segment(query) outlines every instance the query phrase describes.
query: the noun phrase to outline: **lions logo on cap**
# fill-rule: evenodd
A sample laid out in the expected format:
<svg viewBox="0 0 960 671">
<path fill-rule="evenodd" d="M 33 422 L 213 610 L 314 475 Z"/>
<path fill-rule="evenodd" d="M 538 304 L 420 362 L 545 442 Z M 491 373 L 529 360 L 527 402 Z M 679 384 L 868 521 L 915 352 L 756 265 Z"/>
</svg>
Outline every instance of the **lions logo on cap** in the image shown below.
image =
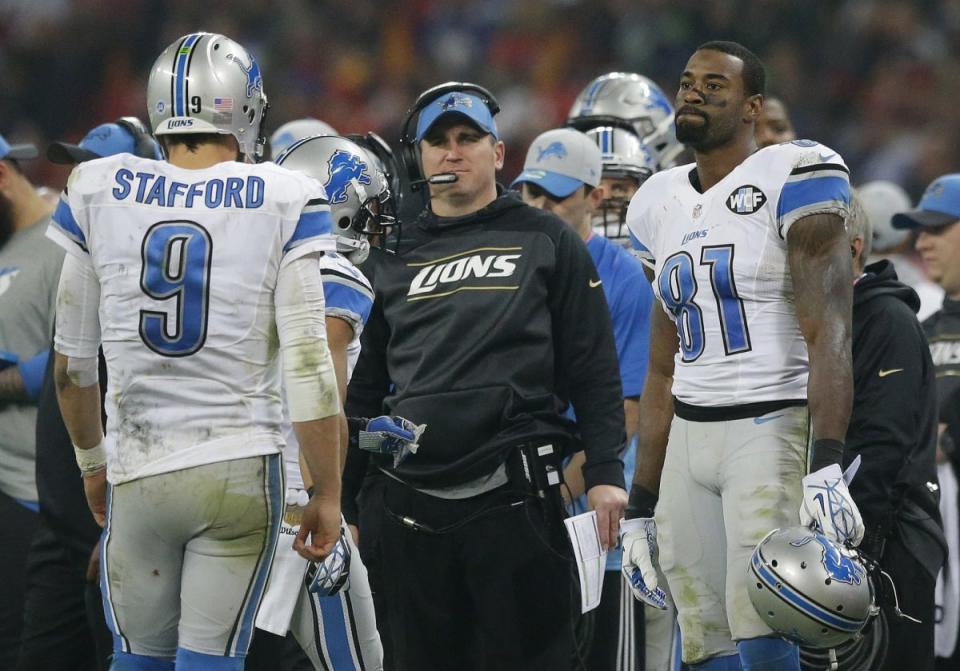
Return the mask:
<svg viewBox="0 0 960 671">
<path fill-rule="evenodd" d="M 371 184 L 371 178 L 367 171 L 368 166 L 366 162 L 361 161 L 357 155 L 341 149 L 337 149 L 328 161 L 329 178 L 324 186 L 331 204 L 338 204 L 347 201 L 347 187 L 351 181 L 356 180 L 359 184 L 366 185 Z"/>
<path fill-rule="evenodd" d="M 543 149 L 538 149 L 538 157 L 537 161 L 541 162 L 550 157 L 550 156 L 554 156 L 559 159 L 562 159 L 566 157 L 568 153 L 565 147 L 561 142 L 557 141 L 552 143 Z"/>
<path fill-rule="evenodd" d="M 472 107 L 473 101 L 471 98 L 463 94 L 457 93 L 451 93 L 448 97 L 438 102 L 444 112 L 459 106 L 466 107 Z"/>
</svg>

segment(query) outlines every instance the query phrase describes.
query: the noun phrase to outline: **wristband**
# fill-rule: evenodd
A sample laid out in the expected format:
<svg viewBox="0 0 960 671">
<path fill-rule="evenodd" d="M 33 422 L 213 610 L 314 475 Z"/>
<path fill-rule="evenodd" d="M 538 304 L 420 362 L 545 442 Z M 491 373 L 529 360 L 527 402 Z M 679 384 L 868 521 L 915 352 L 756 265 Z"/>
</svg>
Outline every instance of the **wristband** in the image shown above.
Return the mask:
<svg viewBox="0 0 960 671">
<path fill-rule="evenodd" d="M 366 429 L 369 419 L 362 417 L 347 417 L 348 431 L 348 446 L 354 448 L 359 448 L 359 436 L 360 432 Z"/>
<path fill-rule="evenodd" d="M 813 473 L 832 464 L 841 464 L 844 450 L 844 443 L 840 441 L 832 439 L 816 439 L 813 444 L 810 465 L 810 472 Z"/>
<path fill-rule="evenodd" d="M 656 505 L 659 497 L 641 485 L 634 483 L 631 488 L 625 514 L 625 519 L 644 518 L 653 518 Z"/>
<path fill-rule="evenodd" d="M 107 462 L 107 458 L 104 439 L 102 437 L 100 442 L 92 448 L 86 449 L 81 449 L 74 445 L 75 454 L 78 466 L 84 475 L 98 471 L 105 467 Z"/>
</svg>

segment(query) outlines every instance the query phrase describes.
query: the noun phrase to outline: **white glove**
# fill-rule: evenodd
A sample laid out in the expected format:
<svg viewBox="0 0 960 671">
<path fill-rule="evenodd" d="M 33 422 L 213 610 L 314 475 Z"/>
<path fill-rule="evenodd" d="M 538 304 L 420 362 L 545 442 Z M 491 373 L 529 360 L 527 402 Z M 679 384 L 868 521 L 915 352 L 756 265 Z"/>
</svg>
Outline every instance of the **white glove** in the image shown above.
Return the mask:
<svg viewBox="0 0 960 671">
<path fill-rule="evenodd" d="M 653 518 L 636 518 L 631 520 L 622 519 L 620 523 L 620 534 L 622 549 L 622 573 L 627 578 L 634 596 L 645 603 L 662 610 L 666 610 L 666 594 L 658 585 L 657 574 L 654 565 L 654 558 L 657 554 L 656 524 Z"/>
<path fill-rule="evenodd" d="M 309 591 L 323 597 L 331 596 L 348 587 L 350 563 L 352 552 L 343 529 L 341 529 L 341 536 L 328 556 L 322 562 L 310 562 L 305 577 L 305 583 Z"/>
<path fill-rule="evenodd" d="M 857 546 L 862 541 L 865 530 L 861 515 L 848 489 L 848 484 L 852 479 L 859 464 L 858 460 L 851 465 L 846 474 L 842 473 L 839 465 L 833 464 L 808 475 L 803 478 L 803 500 L 800 511 L 800 521 L 802 525 L 816 529 L 832 540 Z"/>
</svg>

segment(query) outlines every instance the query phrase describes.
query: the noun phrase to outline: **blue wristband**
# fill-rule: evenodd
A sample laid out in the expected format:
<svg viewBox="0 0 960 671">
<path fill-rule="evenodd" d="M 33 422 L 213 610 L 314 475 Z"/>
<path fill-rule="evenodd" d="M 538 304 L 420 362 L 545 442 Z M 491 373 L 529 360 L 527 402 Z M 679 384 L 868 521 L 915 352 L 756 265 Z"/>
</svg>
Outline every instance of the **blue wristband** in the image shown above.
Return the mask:
<svg viewBox="0 0 960 671">
<path fill-rule="evenodd" d="M 0 371 L 10 366 L 15 365 L 19 363 L 19 357 L 14 353 L 6 351 L 0 350 Z"/>
<path fill-rule="evenodd" d="M 49 350 L 45 350 L 29 359 L 18 364 L 18 368 L 20 372 L 28 398 L 35 401 L 40 395 L 43 385 L 44 377 L 49 357 Z"/>
</svg>

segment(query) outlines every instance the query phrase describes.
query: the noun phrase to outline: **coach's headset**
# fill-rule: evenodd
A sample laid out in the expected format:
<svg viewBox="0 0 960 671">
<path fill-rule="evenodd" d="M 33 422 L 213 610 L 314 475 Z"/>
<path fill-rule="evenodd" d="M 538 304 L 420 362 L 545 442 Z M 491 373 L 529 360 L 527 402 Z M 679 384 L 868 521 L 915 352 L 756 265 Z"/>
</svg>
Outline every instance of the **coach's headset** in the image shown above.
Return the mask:
<svg viewBox="0 0 960 671">
<path fill-rule="evenodd" d="M 456 92 L 468 92 L 478 95 L 490 111 L 492 117 L 501 111 L 499 104 L 491 92 L 484 87 L 467 82 L 456 82 L 452 81 L 435 86 L 423 92 L 417 99 L 407 113 L 403 123 L 400 139 L 400 161 L 411 191 L 418 191 L 426 182 L 422 168 L 414 121 L 428 105 L 446 94 Z"/>
<path fill-rule="evenodd" d="M 139 157 L 155 159 L 159 157 L 159 144 L 153 137 L 145 125 L 139 118 L 132 116 L 125 116 L 117 119 L 114 123 L 130 133 L 134 140 L 134 154 Z"/>
</svg>

